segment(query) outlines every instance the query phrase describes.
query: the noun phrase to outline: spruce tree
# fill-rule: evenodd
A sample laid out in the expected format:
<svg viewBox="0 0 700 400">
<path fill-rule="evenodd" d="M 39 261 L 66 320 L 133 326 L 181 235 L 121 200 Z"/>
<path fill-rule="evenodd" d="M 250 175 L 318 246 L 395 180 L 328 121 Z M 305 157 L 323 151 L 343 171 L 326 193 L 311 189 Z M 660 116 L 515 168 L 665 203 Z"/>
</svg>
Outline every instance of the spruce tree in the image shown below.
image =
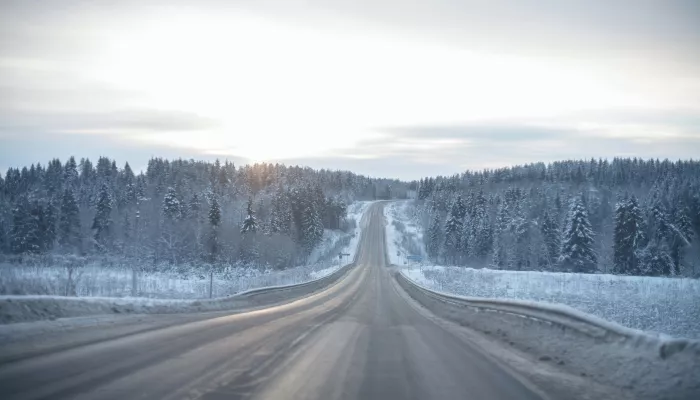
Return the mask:
<svg viewBox="0 0 700 400">
<path fill-rule="evenodd" d="M 649 241 L 646 247 L 642 249 L 638 252 L 639 262 L 639 275 L 648 276 L 666 276 L 674 274 L 674 268 L 673 261 L 666 243 L 658 240 L 658 238 L 654 238 Z"/>
<path fill-rule="evenodd" d="M 439 257 L 442 232 L 441 227 L 441 223 L 439 213 L 436 212 L 435 214 L 428 233 L 428 242 L 426 248 L 427 253 L 431 260 L 437 262 Z"/>
<path fill-rule="evenodd" d="M 506 239 L 508 226 L 510 225 L 508 214 L 505 202 L 501 202 L 498 207 L 496 218 L 493 240 L 493 251 L 491 264 L 493 268 L 500 269 L 505 269 L 509 264 Z"/>
<path fill-rule="evenodd" d="M 594 243 L 593 234 L 588 217 L 587 212 L 580 197 L 574 197 L 571 202 L 571 206 L 569 211 L 566 228 L 564 234 L 559 262 L 565 271 L 581 273 L 591 273 L 595 272 L 597 264 L 597 258 L 593 248 Z"/>
<path fill-rule="evenodd" d="M 493 238 L 493 234 L 490 219 L 484 208 L 480 207 L 477 211 L 474 219 L 472 222 L 472 228 L 470 231 L 469 246 L 471 250 L 471 255 L 482 261 L 492 251 Z"/>
<path fill-rule="evenodd" d="M 311 202 L 307 206 L 303 215 L 301 230 L 302 230 L 302 243 L 307 253 L 310 253 L 315 246 L 319 243 L 323 235 L 323 226 L 318 212 Z"/>
<path fill-rule="evenodd" d="M 547 253 L 547 259 L 550 266 L 554 264 L 558 261 L 560 248 L 561 248 L 561 232 L 557 223 L 557 219 L 553 218 L 549 212 L 545 211 L 544 217 L 541 225 L 541 229 Z"/>
<path fill-rule="evenodd" d="M 198 220 L 201 210 L 201 201 L 198 195 L 195 192 L 187 205 L 186 212 L 187 217 L 191 220 Z"/>
<path fill-rule="evenodd" d="M 252 198 L 249 198 L 247 209 L 247 215 L 243 222 L 241 229 L 241 233 L 245 234 L 246 233 L 250 233 L 255 234 L 257 230 L 257 221 L 255 217 L 255 214 L 253 210 L 253 205 Z"/>
<path fill-rule="evenodd" d="M 182 210 L 181 205 L 176 192 L 171 186 L 167 190 L 163 200 L 162 208 L 162 212 L 164 217 L 167 221 L 176 221 L 180 219 L 182 215 Z"/>
<path fill-rule="evenodd" d="M 55 244 L 57 237 L 57 226 L 58 212 L 52 200 L 50 201 L 44 206 L 40 206 L 39 230 L 41 239 L 41 251 L 46 252 L 52 250 Z"/>
<path fill-rule="evenodd" d="M 646 245 L 644 249 L 640 251 L 639 259 L 640 265 L 639 269 L 642 275 L 653 276 L 669 276 L 675 274 L 674 267 L 674 263 L 671 256 L 671 250 L 669 244 L 673 242 L 674 230 L 674 226 L 670 223 L 669 218 L 665 210 L 665 205 L 662 199 L 661 192 L 657 190 L 653 193 L 648 206 L 646 225 L 646 236 L 645 234 Z"/>
<path fill-rule="evenodd" d="M 681 271 L 683 264 L 686 250 L 691 246 L 693 239 L 693 232 L 692 223 L 688 215 L 689 213 L 687 208 L 682 208 L 674 214 L 673 233 L 673 238 L 670 244 L 670 254 L 674 264 L 674 273 L 677 274 Z"/>
<path fill-rule="evenodd" d="M 458 196 L 453 204 L 449 215 L 445 225 L 445 249 L 448 259 L 454 264 L 457 260 L 456 258 L 462 243 L 463 223 L 464 217 L 466 213 L 466 209 L 461 196 Z"/>
<path fill-rule="evenodd" d="M 219 238 L 219 226 L 221 222 L 221 210 L 217 200 L 214 196 L 211 200 L 211 206 L 208 214 L 209 226 L 209 233 L 207 239 L 207 261 L 212 264 L 216 262 L 220 251 Z"/>
<path fill-rule="evenodd" d="M 8 240 L 7 225 L 5 221 L 1 218 L 0 219 L 0 253 L 3 253 L 8 252 Z"/>
<path fill-rule="evenodd" d="M 621 274 L 639 274 L 639 267 L 638 253 L 643 245 L 643 223 L 641 211 L 635 197 L 633 196 L 620 202 L 616 205 L 615 212 L 613 244 L 613 272 Z"/>
<path fill-rule="evenodd" d="M 65 187 L 75 189 L 79 182 L 79 177 L 77 168 L 77 164 L 74 157 L 72 155 L 65 164 L 63 174 L 63 179 Z"/>
<path fill-rule="evenodd" d="M 97 245 L 101 248 L 108 247 L 112 232 L 112 221 L 111 217 L 112 207 L 112 199 L 107 185 L 105 182 L 101 187 L 98 197 L 96 208 L 97 208 L 91 229 L 94 231 L 94 239 Z"/>
<path fill-rule="evenodd" d="M 72 253 L 81 252 L 81 247 L 80 216 L 77 202 L 72 190 L 67 189 L 63 191 L 63 196 L 61 199 L 61 212 L 58 221 L 58 243 L 65 252 Z"/>
<path fill-rule="evenodd" d="M 30 203 L 26 196 L 22 196 L 18 200 L 13 209 L 13 225 L 11 233 L 11 248 L 14 254 L 35 253 L 39 253 L 41 249 L 40 241 L 39 220 L 39 213 L 34 204 Z"/>
</svg>

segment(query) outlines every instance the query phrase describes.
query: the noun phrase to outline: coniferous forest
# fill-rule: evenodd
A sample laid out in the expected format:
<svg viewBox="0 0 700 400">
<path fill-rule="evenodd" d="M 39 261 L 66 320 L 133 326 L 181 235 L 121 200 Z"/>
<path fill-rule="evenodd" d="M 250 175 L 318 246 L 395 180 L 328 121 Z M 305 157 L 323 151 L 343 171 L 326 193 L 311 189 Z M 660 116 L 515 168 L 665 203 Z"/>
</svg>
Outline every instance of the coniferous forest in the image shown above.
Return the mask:
<svg viewBox="0 0 700 400">
<path fill-rule="evenodd" d="M 700 161 L 667 161 L 617 158 L 612 160 L 565 161 L 548 164 L 541 163 L 477 172 L 468 172 L 449 177 L 425 178 L 416 183 L 419 216 L 425 232 L 424 239 L 426 251 L 432 262 L 448 264 L 502 269 L 624 274 L 650 276 L 698 276 L 700 272 L 700 248 L 697 237 L 700 232 Z"/>
<path fill-rule="evenodd" d="M 357 200 L 405 198 L 408 188 L 417 190 L 417 204 L 428 258 L 435 263 L 515 270 L 532 270 L 660 276 L 698 276 L 700 272 L 700 246 L 697 239 L 700 229 L 700 162 L 630 159 L 571 161 L 535 164 L 427 178 L 407 184 L 396 180 L 374 179 L 344 171 L 331 171 L 264 163 L 237 167 L 230 163 L 152 158 L 144 172 L 135 173 L 127 163 L 118 168 L 116 161 L 101 156 L 95 165 L 88 159 L 69 158 L 64 164 L 56 158 L 44 166 L 39 163 L 24 168 L 10 168 L 0 180 L 0 249 L 5 259 L 14 262 L 44 254 L 82 257 L 117 257 L 143 265 L 216 264 L 256 265 L 282 269 L 302 263 L 320 241 L 325 229 L 349 230 L 345 216 L 348 203 Z"/>
<path fill-rule="evenodd" d="M 373 179 L 348 172 L 323 170 L 263 163 L 238 167 L 228 163 L 152 158 L 144 172 L 138 174 L 126 163 L 120 168 L 115 160 L 100 156 L 95 165 L 88 159 L 77 160 L 72 157 L 63 162 L 55 158 L 45 165 L 38 163 L 24 168 L 10 168 L 0 180 L 0 249 L 5 259 L 17 263 L 44 255 L 72 257 L 78 261 L 93 258 L 126 260 L 145 268 L 164 264 L 175 265 L 252 265 L 281 269 L 302 263 L 323 237 L 324 229 L 349 230 L 345 217 L 348 204 L 352 201 L 396 197 L 402 185 L 397 181 Z"/>
</svg>

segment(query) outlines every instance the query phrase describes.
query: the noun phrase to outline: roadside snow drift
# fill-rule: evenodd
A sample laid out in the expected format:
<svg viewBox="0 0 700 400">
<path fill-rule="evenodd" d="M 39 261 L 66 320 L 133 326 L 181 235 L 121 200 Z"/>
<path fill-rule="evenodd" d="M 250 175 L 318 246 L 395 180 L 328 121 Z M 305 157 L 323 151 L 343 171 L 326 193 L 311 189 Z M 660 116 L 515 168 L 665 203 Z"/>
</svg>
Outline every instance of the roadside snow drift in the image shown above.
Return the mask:
<svg viewBox="0 0 700 400">
<path fill-rule="evenodd" d="M 664 339 L 617 325 L 580 312 L 570 307 L 512 300 L 494 300 L 460 297 L 434 292 L 411 281 L 400 271 L 395 276 L 400 286 L 413 298 L 436 315 L 481 332 L 538 358 L 540 362 L 552 364 L 573 374 L 590 377 L 596 381 L 633 392 L 637 399 L 696 399 L 700 393 L 700 342 L 682 339 Z"/>
<path fill-rule="evenodd" d="M 278 304 L 315 293 L 338 281 L 351 269 L 352 263 L 319 279 L 301 284 L 255 289 L 229 297 L 203 300 L 175 300 L 132 298 L 85 298 L 50 296 L 0 296 L 0 324 L 26 322 L 50 319 L 109 314 L 163 314 L 247 309 Z"/>
</svg>

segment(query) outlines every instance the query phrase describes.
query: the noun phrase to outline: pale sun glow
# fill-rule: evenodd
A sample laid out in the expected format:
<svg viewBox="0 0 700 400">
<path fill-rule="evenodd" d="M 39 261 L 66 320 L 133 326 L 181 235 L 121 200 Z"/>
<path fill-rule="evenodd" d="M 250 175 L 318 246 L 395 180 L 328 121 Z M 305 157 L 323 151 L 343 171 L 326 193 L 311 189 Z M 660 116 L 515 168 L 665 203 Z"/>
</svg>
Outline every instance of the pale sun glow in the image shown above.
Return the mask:
<svg viewBox="0 0 700 400">
<path fill-rule="evenodd" d="M 574 69 L 519 58 L 475 53 L 435 43 L 385 36 L 380 32 L 347 32 L 340 29 L 320 32 L 307 28 L 283 24 L 245 14 L 206 15 L 183 11 L 157 14 L 111 35 L 97 65 L 91 72 L 93 78 L 122 89 L 142 93 L 142 98 L 130 106 L 169 110 L 182 110 L 219 121 L 220 125 L 208 131 L 143 135 L 138 139 L 179 147 L 196 149 L 209 154 L 242 156 L 255 161 L 312 156 L 352 147 L 360 141 L 375 136 L 384 127 L 418 124 L 446 124 L 498 118 L 542 117 L 589 108 L 639 106 L 639 101 L 606 85 L 605 77 L 595 76 L 584 68 Z"/>
</svg>

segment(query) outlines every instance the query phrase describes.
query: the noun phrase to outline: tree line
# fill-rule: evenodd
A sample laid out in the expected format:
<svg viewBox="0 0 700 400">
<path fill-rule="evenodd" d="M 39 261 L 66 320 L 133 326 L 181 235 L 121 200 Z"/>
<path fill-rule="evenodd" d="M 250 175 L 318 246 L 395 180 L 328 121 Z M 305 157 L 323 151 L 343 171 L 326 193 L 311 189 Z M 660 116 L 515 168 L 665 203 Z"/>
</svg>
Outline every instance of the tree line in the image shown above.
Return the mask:
<svg viewBox="0 0 700 400">
<path fill-rule="evenodd" d="M 700 161 L 643 160 L 636 158 L 616 158 L 612 160 L 566 161 L 547 164 L 541 163 L 477 172 L 468 171 L 455 176 L 424 178 L 412 185 L 417 191 L 418 213 L 426 233 L 424 239 L 427 255 L 432 261 L 450 264 L 516 270 L 533 270 L 593 273 L 600 272 L 652 276 L 697 276 L 700 271 L 700 248 L 696 239 L 700 229 Z"/>
<path fill-rule="evenodd" d="M 320 170 L 266 163 L 237 167 L 230 163 L 152 158 L 144 172 L 135 173 L 127 162 L 119 169 L 115 160 L 100 156 L 95 166 L 87 157 L 80 160 L 71 157 L 64 163 L 54 158 L 45 167 L 38 163 L 21 169 L 11 167 L 0 181 L 0 252 L 15 261 L 21 261 L 23 256 L 50 254 L 75 255 L 82 257 L 116 257 L 131 261 L 145 268 L 162 264 L 252 264 L 283 268 L 302 263 L 321 240 L 325 229 L 349 229 L 345 216 L 349 202 L 359 199 L 372 199 L 392 186 L 401 187 L 397 181 L 374 179 L 344 171 Z"/>
</svg>

